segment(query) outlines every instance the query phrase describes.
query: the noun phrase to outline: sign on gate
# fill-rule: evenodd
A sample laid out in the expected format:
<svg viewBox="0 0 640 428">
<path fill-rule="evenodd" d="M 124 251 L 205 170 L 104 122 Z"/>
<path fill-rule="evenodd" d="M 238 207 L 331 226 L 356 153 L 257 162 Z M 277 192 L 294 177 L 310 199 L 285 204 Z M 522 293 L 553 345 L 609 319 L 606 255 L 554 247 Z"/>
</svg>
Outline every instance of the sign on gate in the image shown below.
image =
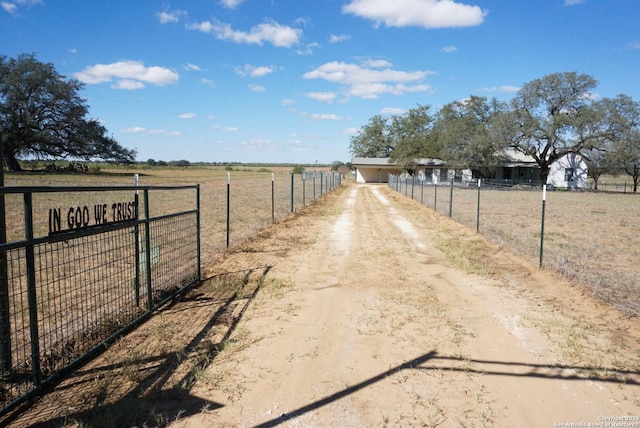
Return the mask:
<svg viewBox="0 0 640 428">
<path fill-rule="evenodd" d="M 56 233 L 102 225 L 118 222 L 137 220 L 137 205 L 135 201 L 130 202 L 116 202 L 109 204 L 97 204 L 92 207 L 88 206 L 80 206 L 65 208 L 51 208 L 48 213 L 49 223 L 49 235 Z"/>
</svg>

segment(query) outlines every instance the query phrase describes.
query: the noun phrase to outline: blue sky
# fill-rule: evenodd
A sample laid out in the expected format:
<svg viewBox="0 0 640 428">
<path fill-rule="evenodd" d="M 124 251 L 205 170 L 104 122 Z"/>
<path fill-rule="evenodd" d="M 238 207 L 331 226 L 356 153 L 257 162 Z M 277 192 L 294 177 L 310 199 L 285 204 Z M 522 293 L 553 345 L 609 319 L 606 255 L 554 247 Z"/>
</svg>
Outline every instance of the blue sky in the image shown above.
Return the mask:
<svg viewBox="0 0 640 428">
<path fill-rule="evenodd" d="M 86 85 L 81 95 L 87 99 L 92 117 L 99 119 L 124 147 L 137 149 L 139 159 L 237 162 L 327 163 L 350 160 L 349 138 L 375 114 L 399 114 L 420 104 L 431 106 L 433 114 L 446 103 L 475 95 L 509 100 L 524 83 L 551 73 L 569 71 L 589 74 L 599 81 L 595 97 L 612 97 L 624 92 L 640 102 L 640 2 L 636 0 L 241 0 L 159 1 L 127 0 L 0 0 L 0 54 L 10 57 L 33 52 L 40 61 L 53 63 L 61 74 L 79 79 Z"/>
</svg>

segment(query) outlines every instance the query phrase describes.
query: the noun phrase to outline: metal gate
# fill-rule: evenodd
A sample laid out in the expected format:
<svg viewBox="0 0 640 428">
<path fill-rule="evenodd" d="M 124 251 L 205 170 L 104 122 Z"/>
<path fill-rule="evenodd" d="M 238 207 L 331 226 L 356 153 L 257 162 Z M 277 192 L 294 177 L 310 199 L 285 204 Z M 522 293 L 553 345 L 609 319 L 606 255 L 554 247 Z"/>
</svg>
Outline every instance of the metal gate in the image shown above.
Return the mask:
<svg viewBox="0 0 640 428">
<path fill-rule="evenodd" d="M 200 281 L 200 186 L 74 187 L 0 187 L 0 415 L 85 360 L 114 339 L 146 318 L 156 309 L 184 289 Z"/>
</svg>

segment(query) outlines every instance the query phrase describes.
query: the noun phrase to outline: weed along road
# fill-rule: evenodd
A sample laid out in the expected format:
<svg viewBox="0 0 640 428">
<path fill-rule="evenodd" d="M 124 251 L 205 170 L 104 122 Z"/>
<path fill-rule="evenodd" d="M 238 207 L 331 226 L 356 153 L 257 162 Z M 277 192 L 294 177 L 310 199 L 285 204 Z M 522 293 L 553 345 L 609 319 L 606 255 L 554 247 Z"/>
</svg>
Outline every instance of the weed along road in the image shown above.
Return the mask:
<svg viewBox="0 0 640 428">
<path fill-rule="evenodd" d="M 484 240 L 480 235 L 381 185 L 348 184 L 231 250 L 204 271 L 208 281 L 122 339 L 68 382 L 102 396 L 101 401 L 85 396 L 81 404 L 69 391 L 44 398 L 25 414 L 34 414 L 45 405 L 52 420 L 91 424 L 94 415 L 122 422 L 179 427 L 226 426 L 251 427 L 300 426 L 325 427 L 412 426 L 510 426 L 527 427 L 640 425 L 640 326 L 636 318 L 629 318 L 589 297 L 584 289 L 527 264 Z M 231 272 L 242 279 L 234 283 Z"/>
</svg>

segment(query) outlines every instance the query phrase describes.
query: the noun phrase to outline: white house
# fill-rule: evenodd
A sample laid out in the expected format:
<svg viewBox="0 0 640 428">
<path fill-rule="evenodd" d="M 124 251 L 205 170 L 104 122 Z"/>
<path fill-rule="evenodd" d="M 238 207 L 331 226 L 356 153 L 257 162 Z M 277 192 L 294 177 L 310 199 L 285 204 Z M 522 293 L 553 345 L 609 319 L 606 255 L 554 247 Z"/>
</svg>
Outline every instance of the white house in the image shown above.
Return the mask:
<svg viewBox="0 0 640 428">
<path fill-rule="evenodd" d="M 511 185 L 522 184 L 540 186 L 540 168 L 533 158 L 514 150 L 508 150 L 504 160 L 496 167 L 483 172 L 485 181 Z M 546 185 L 558 188 L 587 188 L 587 164 L 579 154 L 567 154 L 552 164 Z M 456 170 L 447 168 L 443 160 L 435 159 L 422 159 L 417 161 L 412 169 L 416 177 L 423 179 L 433 184 L 447 183 L 452 179 L 457 182 L 469 182 L 474 180 L 471 170 Z M 389 174 L 399 175 L 404 172 L 400 166 L 389 163 L 388 158 L 352 158 L 352 164 L 356 170 L 356 181 L 362 183 L 387 183 Z"/>
<path fill-rule="evenodd" d="M 357 157 L 352 159 L 351 163 L 355 169 L 356 178 L 356 182 L 361 183 L 387 183 L 388 181 L 389 174 L 399 175 L 403 172 L 401 168 L 395 165 L 389 163 L 388 158 L 365 158 Z"/>
<path fill-rule="evenodd" d="M 587 187 L 588 169 L 587 165 L 583 158 L 580 155 L 571 153 L 573 154 L 568 154 L 559 159 L 551 165 L 550 172 L 546 184 L 558 188 L 572 188 L 583 189 Z"/>
</svg>

